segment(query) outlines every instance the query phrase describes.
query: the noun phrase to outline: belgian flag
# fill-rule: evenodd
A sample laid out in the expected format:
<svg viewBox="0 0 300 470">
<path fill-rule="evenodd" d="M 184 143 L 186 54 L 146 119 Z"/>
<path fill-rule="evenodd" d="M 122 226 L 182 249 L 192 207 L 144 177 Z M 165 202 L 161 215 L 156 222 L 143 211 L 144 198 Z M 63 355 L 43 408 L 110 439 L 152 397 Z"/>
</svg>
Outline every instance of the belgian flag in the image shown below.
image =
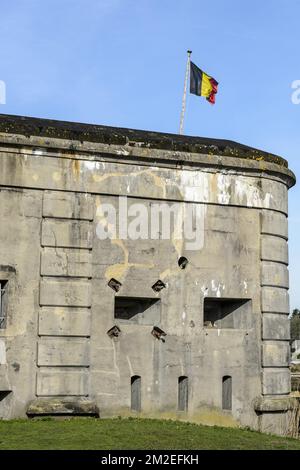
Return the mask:
<svg viewBox="0 0 300 470">
<path fill-rule="evenodd" d="M 217 92 L 218 83 L 215 79 L 204 72 L 200 69 L 192 62 L 190 62 L 190 93 L 200 96 L 204 96 L 211 104 L 215 104 L 215 95 Z"/>
</svg>

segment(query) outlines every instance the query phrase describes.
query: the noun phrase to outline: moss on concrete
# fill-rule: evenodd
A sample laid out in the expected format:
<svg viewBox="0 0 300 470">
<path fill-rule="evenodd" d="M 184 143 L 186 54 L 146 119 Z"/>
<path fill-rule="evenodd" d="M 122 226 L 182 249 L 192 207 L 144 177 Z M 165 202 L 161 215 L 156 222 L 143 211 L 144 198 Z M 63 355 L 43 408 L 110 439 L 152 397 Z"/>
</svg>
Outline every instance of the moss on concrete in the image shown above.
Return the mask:
<svg viewBox="0 0 300 470">
<path fill-rule="evenodd" d="M 227 156 L 274 163 L 282 167 L 287 168 L 288 164 L 286 160 L 279 156 L 244 145 L 233 141 L 190 136 L 129 129 L 61 121 L 28 117 L 0 114 L 0 132 L 10 134 L 18 134 L 29 137 L 32 136 L 37 136 L 45 138 L 55 138 L 85 142 L 97 142 L 107 144 L 124 145 L 142 148 L 155 149 L 160 149 L 209 155 Z"/>
</svg>

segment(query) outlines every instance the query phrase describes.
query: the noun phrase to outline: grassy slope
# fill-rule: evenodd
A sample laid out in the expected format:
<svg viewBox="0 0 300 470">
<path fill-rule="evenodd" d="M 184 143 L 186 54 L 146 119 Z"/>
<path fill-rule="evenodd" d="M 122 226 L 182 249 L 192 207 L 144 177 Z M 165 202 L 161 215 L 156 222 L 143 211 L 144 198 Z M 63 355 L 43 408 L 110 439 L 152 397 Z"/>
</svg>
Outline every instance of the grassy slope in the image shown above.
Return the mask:
<svg viewBox="0 0 300 470">
<path fill-rule="evenodd" d="M 26 420 L 0 421 L 0 449 L 81 449 L 85 450 L 92 449 L 98 450 L 129 449 L 225 449 L 295 449 L 300 450 L 300 440 L 277 437 L 246 430 L 203 426 L 183 422 L 140 419 L 110 419 L 74 418 L 70 420 L 59 420 L 47 419 L 30 421 Z"/>
</svg>

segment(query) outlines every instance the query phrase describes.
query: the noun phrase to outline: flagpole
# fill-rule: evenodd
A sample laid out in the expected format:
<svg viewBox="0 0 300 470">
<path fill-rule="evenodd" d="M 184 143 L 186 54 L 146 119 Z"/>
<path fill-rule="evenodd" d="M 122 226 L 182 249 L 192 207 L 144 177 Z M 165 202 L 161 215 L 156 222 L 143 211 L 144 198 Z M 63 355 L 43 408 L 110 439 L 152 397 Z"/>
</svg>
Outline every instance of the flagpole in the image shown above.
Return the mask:
<svg viewBox="0 0 300 470">
<path fill-rule="evenodd" d="M 181 112 L 180 123 L 179 134 L 181 135 L 183 134 L 184 122 L 185 113 L 186 107 L 186 102 L 187 88 L 189 72 L 190 64 L 190 58 L 192 51 L 188 50 L 187 53 L 188 55 L 186 69 L 185 77 L 184 88 L 182 103 L 182 108 Z"/>
</svg>

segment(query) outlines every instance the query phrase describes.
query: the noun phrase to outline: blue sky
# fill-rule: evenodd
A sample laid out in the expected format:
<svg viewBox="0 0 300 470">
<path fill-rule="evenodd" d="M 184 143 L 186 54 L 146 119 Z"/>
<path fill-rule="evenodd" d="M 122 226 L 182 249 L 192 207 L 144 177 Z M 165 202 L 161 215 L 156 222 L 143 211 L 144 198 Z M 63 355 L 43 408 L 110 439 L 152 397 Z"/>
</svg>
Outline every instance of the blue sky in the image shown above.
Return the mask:
<svg viewBox="0 0 300 470">
<path fill-rule="evenodd" d="M 203 99 L 192 95 L 188 97 L 185 134 L 231 139 L 281 155 L 289 160 L 290 169 L 300 176 L 300 105 L 291 103 L 292 82 L 300 78 L 299 50 L 300 46 L 300 0 L 216 0 L 209 2 L 198 0 L 48 0 L 0 0 L 0 79 L 7 83 L 7 104 L 0 106 L 1 113 L 25 115 L 177 133 L 178 129 L 187 49 L 193 49 L 192 60 L 220 82 L 215 106 L 211 106 Z M 290 190 L 290 254 L 291 308 L 300 307 L 300 249 L 299 245 L 300 217 L 298 210 L 300 193 L 300 185 Z"/>
</svg>

